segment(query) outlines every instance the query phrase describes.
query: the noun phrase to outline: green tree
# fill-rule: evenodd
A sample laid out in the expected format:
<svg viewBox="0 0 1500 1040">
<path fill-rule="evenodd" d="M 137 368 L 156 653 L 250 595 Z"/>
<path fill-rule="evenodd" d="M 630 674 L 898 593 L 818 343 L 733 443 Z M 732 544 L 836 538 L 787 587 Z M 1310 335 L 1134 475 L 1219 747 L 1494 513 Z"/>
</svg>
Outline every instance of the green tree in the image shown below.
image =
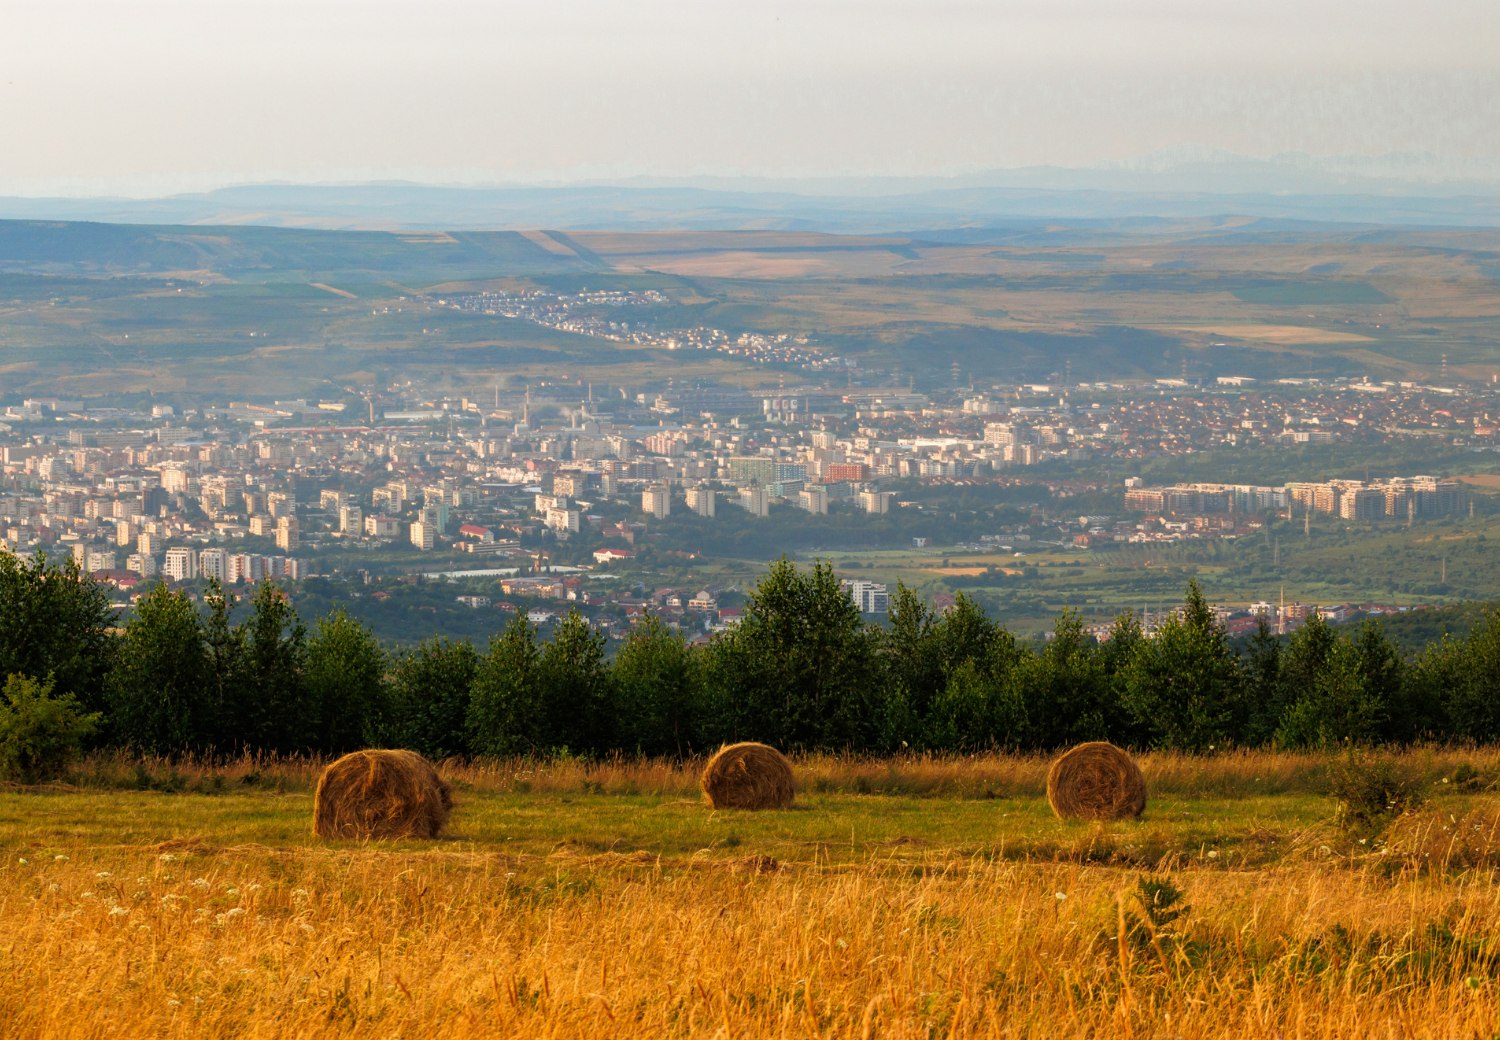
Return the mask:
<svg viewBox="0 0 1500 1040">
<path fill-rule="evenodd" d="M 1141 643 L 1125 671 L 1123 692 L 1128 710 L 1151 742 L 1165 748 L 1198 751 L 1224 747 L 1240 735 L 1245 707 L 1243 674 L 1222 626 L 1216 621 L 1195 580 L 1190 582 L 1183 610 L 1168 617 L 1154 636 Z"/>
<path fill-rule="evenodd" d="M 318 713 L 313 740 L 319 751 L 341 753 L 374 743 L 386 705 L 386 655 L 369 629 L 340 609 L 321 618 L 306 645 L 305 684 L 308 697 Z"/>
<path fill-rule="evenodd" d="M 1407 666 L 1405 658 L 1378 621 L 1367 620 L 1362 623 L 1354 640 L 1357 669 L 1366 694 L 1373 702 L 1379 705 L 1385 721 L 1378 735 L 1385 740 L 1407 742 L 1414 740 L 1430 729 L 1431 720 L 1421 705 L 1408 699 L 1406 679 Z"/>
<path fill-rule="evenodd" d="M 1500 739 L 1500 611 L 1489 607 L 1462 640 L 1447 637 L 1423 651 L 1414 663 L 1404 706 L 1407 710 L 1437 716 L 1443 736 L 1489 744 Z"/>
<path fill-rule="evenodd" d="M 260 582 L 252 599 L 252 615 L 244 625 L 244 685 L 237 713 L 239 729 L 249 747 L 283 753 L 312 749 L 316 742 L 317 709 L 308 698 L 304 682 L 306 632 L 283 589 L 271 581 Z"/>
<path fill-rule="evenodd" d="M 934 700 L 926 722 L 929 746 L 939 749 L 953 751 L 973 751 L 995 749 L 1015 750 L 1020 747 L 1027 729 L 1026 705 L 1014 672 L 993 669 L 981 661 L 966 659 L 948 673 L 944 688 Z"/>
<path fill-rule="evenodd" d="M 912 589 L 898 582 L 895 596 L 891 598 L 887 627 L 879 633 L 879 643 L 889 682 L 893 688 L 903 691 L 903 710 L 920 719 L 927 714 L 933 700 L 945 687 L 944 648 L 939 639 L 938 618 Z"/>
<path fill-rule="evenodd" d="M 185 594 L 170 590 L 160 581 L 138 603 L 119 643 L 107 684 L 107 699 L 113 742 L 146 754 L 172 755 L 208 749 L 214 740 L 209 695 L 209 660 L 198 613 Z"/>
<path fill-rule="evenodd" d="M 1048 748 L 1069 745 L 1084 740 L 1104 739 L 1111 735 L 1114 707 L 1111 701 L 1111 691 L 1095 641 L 1087 632 L 1077 611 L 1064 610 L 1055 623 L 1053 637 L 1039 654 L 1028 657 L 1019 665 L 1017 678 L 1028 724 L 1028 742 L 1033 746 Z"/>
<path fill-rule="evenodd" d="M 633 629 L 613 659 L 611 669 L 615 706 L 613 714 L 618 721 L 618 744 L 622 749 L 650 755 L 684 756 L 707 743 L 701 731 L 703 723 L 703 679 L 699 656 L 687 646 L 681 634 L 668 628 L 656 614 L 648 614 Z"/>
<path fill-rule="evenodd" d="M 604 638 L 575 607 L 558 623 L 552 638 L 542 646 L 536 660 L 535 677 L 541 725 L 536 741 L 545 748 L 596 752 L 616 744 L 615 720 L 609 715 L 613 702 L 610 671 L 605 661 Z"/>
<path fill-rule="evenodd" d="M 970 596 L 961 592 L 956 595 L 954 604 L 939 616 L 933 626 L 932 635 L 939 647 L 938 654 L 945 679 L 965 662 L 974 662 L 981 665 L 991 659 L 996 641 L 1009 638 L 1009 634 L 993 622 Z"/>
<path fill-rule="evenodd" d="M 1348 742 L 1369 743 L 1376 739 L 1386 723 L 1384 706 L 1367 692 L 1359 667 L 1359 654 L 1348 639 L 1336 639 L 1320 651 L 1317 668 L 1301 673 L 1305 684 L 1293 700 L 1276 732 L 1276 742 L 1283 747 L 1326 747 Z"/>
<path fill-rule="evenodd" d="M 1140 649 L 1145 637 L 1139 617 L 1131 610 L 1127 609 L 1116 616 L 1100 649 L 1099 658 L 1107 686 L 1108 711 L 1110 740 L 1126 746 L 1136 746 L 1146 743 L 1148 739 L 1129 710 L 1125 691 L 1128 667 Z"/>
<path fill-rule="evenodd" d="M 734 739 L 759 739 L 788 748 L 866 748 L 877 736 L 879 721 L 875 640 L 827 562 L 820 562 L 804 575 L 785 556 L 776 562 L 748 599 L 740 624 L 710 645 L 710 678 L 714 699 Z"/>
<path fill-rule="evenodd" d="M 96 729 L 101 715 L 82 711 L 74 698 L 67 694 L 55 695 L 51 684 L 12 672 L 0 692 L 0 778 L 21 783 L 35 783 L 56 778 L 80 752 L 82 744 Z"/>
<path fill-rule="evenodd" d="M 15 673 L 33 676 L 48 676 L 57 695 L 74 697 L 88 711 L 103 708 L 105 679 L 109 671 L 113 642 L 109 632 L 114 620 L 105 590 L 69 558 L 60 566 L 50 562 L 41 551 L 26 559 L 0 549 L 0 676 Z"/>
<path fill-rule="evenodd" d="M 492 639 L 486 653 L 478 661 L 472 685 L 467 724 L 471 750 L 476 754 L 498 756 L 541 752 L 545 748 L 546 720 L 538 683 L 537 668 L 539 653 L 534 630 L 523 614 L 518 614 L 501 633 Z"/>
<path fill-rule="evenodd" d="M 432 638 L 398 659 L 392 669 L 387 707 L 382 719 L 378 742 L 415 751 L 435 760 L 467 754 L 470 749 L 466 734 L 471 692 L 479 657 L 470 642 Z"/>
<path fill-rule="evenodd" d="M 241 728 L 246 699 L 250 696 L 247 669 L 245 631 L 229 622 L 235 603 L 234 597 L 224 591 L 217 581 L 210 580 L 205 599 L 208 610 L 202 626 L 207 663 L 206 692 L 213 744 L 220 752 L 231 753 L 246 750 L 252 746 L 248 736 Z"/>
<path fill-rule="evenodd" d="M 1267 617 L 1263 614 L 1258 617 L 1256 631 L 1249 641 L 1243 664 L 1245 675 L 1247 698 L 1250 708 L 1246 734 L 1246 744 L 1259 745 L 1270 743 L 1289 706 L 1282 674 L 1283 645 L 1281 640 L 1271 629 Z"/>
</svg>

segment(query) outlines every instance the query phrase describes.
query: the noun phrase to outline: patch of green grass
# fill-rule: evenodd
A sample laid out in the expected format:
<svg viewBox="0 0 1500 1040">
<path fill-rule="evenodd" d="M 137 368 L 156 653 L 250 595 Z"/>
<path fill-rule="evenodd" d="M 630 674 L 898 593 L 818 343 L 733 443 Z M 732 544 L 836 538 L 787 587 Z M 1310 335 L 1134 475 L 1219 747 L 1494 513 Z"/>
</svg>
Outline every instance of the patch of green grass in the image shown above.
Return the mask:
<svg viewBox="0 0 1500 1040">
<path fill-rule="evenodd" d="M 1274 862 L 1295 845 L 1297 835 L 1329 818 L 1327 800 L 1307 795 L 1207 799 L 1168 797 L 1153 802 L 1143 820 L 1089 825 L 1055 818 L 1042 798 L 928 798 L 924 797 L 805 793 L 791 810 L 765 813 L 712 811 L 696 799 L 668 795 L 524 794 L 459 790 L 457 809 L 441 846 L 527 857 L 560 857 L 642 853 L 671 862 L 764 855 L 781 862 L 836 865 L 883 860 L 919 864 L 968 858 L 1092 862 L 1150 867 L 1179 862 L 1247 866 Z M 313 844 L 310 792 L 253 791 L 213 795 L 151 791 L 11 792 L 0 793 L 0 847 L 75 848 L 114 845 L 163 845 L 193 841 L 224 848 L 253 844 L 281 848 Z"/>
</svg>

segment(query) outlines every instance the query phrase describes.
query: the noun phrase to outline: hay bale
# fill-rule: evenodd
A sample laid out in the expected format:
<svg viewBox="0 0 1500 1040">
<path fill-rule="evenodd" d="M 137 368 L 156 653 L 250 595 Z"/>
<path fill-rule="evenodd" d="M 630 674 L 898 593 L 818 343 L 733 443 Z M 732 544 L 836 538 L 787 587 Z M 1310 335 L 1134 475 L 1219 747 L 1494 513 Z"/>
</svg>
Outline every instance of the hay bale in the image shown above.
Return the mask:
<svg viewBox="0 0 1500 1040">
<path fill-rule="evenodd" d="M 376 838 L 435 837 L 445 824 L 452 810 L 451 787 L 440 778 L 435 767 L 419 754 L 408 750 L 370 749 L 347 754 L 326 767 L 316 787 L 314 806 L 314 835 L 325 838 L 362 839 Z"/>
<path fill-rule="evenodd" d="M 1142 772 L 1131 756 L 1111 743 L 1100 741 L 1080 744 L 1057 758 L 1050 767 L 1046 783 L 1047 799 L 1056 815 L 1062 818 L 1108 820 L 1139 817 L 1146 805 L 1146 786 Z"/>
<path fill-rule="evenodd" d="M 707 763 L 700 778 L 702 788 L 712 808 L 757 809 L 787 808 L 794 798 L 793 774 L 789 761 L 777 750 L 767 745 L 754 742 L 743 742 L 722 747 Z"/>
</svg>

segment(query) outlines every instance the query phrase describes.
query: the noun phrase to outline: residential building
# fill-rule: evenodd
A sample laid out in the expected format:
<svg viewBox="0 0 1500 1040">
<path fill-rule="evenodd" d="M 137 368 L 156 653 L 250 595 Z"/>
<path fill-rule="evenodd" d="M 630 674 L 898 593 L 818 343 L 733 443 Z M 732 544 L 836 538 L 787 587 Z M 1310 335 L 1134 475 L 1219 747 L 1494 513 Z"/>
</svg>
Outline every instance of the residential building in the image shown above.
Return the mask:
<svg viewBox="0 0 1500 1040">
<path fill-rule="evenodd" d="M 162 572 L 171 581 L 186 581 L 195 580 L 198 576 L 197 555 L 190 547 L 174 547 L 166 550 Z"/>
<path fill-rule="evenodd" d="M 422 550 L 430 550 L 435 547 L 435 526 L 425 520 L 419 520 L 410 524 L 409 531 L 409 539 L 411 544 Z"/>
<path fill-rule="evenodd" d="M 642 494 L 642 510 L 647 513 L 658 518 L 663 518 L 669 515 L 671 506 L 670 491 L 666 485 L 652 485 L 644 490 Z"/>
<path fill-rule="evenodd" d="M 717 497 L 717 492 L 706 486 L 698 485 L 687 489 L 686 496 L 686 505 L 695 513 L 701 516 L 711 518 L 715 516 Z"/>
<path fill-rule="evenodd" d="M 862 614 L 886 614 L 889 610 L 889 596 L 886 584 L 860 580 L 842 582 L 852 600 Z"/>
</svg>

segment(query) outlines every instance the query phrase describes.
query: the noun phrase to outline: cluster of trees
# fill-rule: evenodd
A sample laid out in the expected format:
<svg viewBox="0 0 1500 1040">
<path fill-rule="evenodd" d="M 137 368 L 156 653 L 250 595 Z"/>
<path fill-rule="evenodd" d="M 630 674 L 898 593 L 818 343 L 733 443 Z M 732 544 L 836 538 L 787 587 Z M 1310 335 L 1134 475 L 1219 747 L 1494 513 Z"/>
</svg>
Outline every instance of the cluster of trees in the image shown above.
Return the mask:
<svg viewBox="0 0 1500 1040">
<path fill-rule="evenodd" d="M 651 616 L 636 626 L 611 659 L 604 636 L 573 612 L 545 640 L 520 616 L 481 649 L 463 640 L 430 639 L 409 652 L 391 652 L 358 622 L 335 610 L 307 629 L 277 585 L 258 587 L 246 622 L 233 624 L 230 597 L 215 589 L 201 606 L 160 584 L 145 595 L 121 630 L 101 590 L 73 566 L 0 554 L 0 676 L 13 677 L 0 701 L 0 733 L 44 694 L 95 723 L 92 740 L 145 753 L 338 752 L 369 745 L 405 746 L 431 756 L 617 752 L 678 755 L 707 750 L 725 740 L 758 739 L 789 749 L 917 750 L 1048 749 L 1096 738 L 1131 746 L 1203 750 L 1245 745 L 1309 746 L 1442 739 L 1500 742 L 1500 613 L 1488 610 L 1465 638 L 1446 638 L 1408 657 L 1373 623 L 1347 633 L 1314 618 L 1283 641 L 1264 628 L 1237 652 L 1194 583 L 1181 610 L 1150 636 L 1128 612 L 1117 619 L 1108 640 L 1093 640 L 1076 614 L 1065 611 L 1044 645 L 1023 644 L 964 596 L 940 614 L 900 587 L 885 627 L 865 623 L 826 563 L 802 571 L 785 559 L 774 564 L 750 597 L 740 624 L 700 648 Z"/>
</svg>

